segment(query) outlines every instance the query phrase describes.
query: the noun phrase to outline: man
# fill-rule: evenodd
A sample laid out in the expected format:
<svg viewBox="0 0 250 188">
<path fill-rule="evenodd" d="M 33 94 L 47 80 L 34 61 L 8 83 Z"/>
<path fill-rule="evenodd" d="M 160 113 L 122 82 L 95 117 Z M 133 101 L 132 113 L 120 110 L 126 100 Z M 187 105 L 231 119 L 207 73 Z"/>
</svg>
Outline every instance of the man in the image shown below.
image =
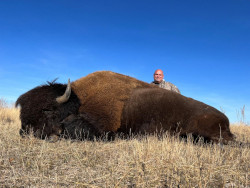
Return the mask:
<svg viewBox="0 0 250 188">
<path fill-rule="evenodd" d="M 152 84 L 156 84 L 157 85 L 161 88 L 173 91 L 179 93 L 180 93 L 179 89 L 173 84 L 169 82 L 166 82 L 164 79 L 164 75 L 162 70 L 161 69 L 157 69 L 154 73 L 153 78 L 154 76 L 154 82 L 153 80 Z"/>
</svg>

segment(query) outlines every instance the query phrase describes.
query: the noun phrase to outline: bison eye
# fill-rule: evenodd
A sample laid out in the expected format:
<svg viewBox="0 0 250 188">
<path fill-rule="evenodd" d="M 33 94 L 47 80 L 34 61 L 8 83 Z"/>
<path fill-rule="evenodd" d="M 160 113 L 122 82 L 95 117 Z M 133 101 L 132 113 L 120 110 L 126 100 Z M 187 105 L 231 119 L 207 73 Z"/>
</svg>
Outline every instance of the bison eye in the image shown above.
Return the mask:
<svg viewBox="0 0 250 188">
<path fill-rule="evenodd" d="M 47 109 L 42 109 L 42 113 L 46 114 L 47 115 L 52 113 L 54 111 Z"/>
</svg>

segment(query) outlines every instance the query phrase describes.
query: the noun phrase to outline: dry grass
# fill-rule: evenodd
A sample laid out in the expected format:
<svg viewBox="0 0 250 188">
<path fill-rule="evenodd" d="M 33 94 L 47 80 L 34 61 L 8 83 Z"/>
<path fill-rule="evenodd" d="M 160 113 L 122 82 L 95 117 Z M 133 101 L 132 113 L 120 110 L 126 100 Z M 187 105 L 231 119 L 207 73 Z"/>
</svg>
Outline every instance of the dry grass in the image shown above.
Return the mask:
<svg viewBox="0 0 250 188">
<path fill-rule="evenodd" d="M 19 120 L 19 110 L 13 107 L 9 107 L 7 103 L 6 103 L 4 99 L 0 98 L 0 124 L 9 124 L 14 122 L 18 122 Z"/>
<path fill-rule="evenodd" d="M 250 161 L 249 147 L 242 147 L 235 145 L 224 146 L 223 149 L 217 145 L 206 145 L 200 144 L 194 145 L 190 141 L 185 142 L 173 137 L 166 136 L 161 140 L 153 136 L 149 136 L 134 138 L 127 140 L 118 139 L 112 142 L 102 141 L 93 141 L 73 142 L 69 140 L 64 140 L 54 143 L 50 143 L 46 141 L 33 138 L 25 139 L 20 138 L 18 133 L 20 126 L 20 122 L 18 118 L 19 113 L 18 109 L 0 107 L 0 183 L 1 187 L 108 187 L 250 187 L 249 171 Z M 233 133 L 237 135 L 238 140 L 250 143 L 250 126 L 240 125 L 235 125 L 231 127 Z"/>
</svg>

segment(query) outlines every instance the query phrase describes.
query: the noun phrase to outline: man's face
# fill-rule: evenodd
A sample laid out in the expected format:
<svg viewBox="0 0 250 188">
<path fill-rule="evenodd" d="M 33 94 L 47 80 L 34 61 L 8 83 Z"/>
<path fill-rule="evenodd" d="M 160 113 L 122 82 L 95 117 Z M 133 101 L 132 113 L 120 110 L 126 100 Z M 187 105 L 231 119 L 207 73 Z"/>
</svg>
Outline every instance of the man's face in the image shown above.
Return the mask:
<svg viewBox="0 0 250 188">
<path fill-rule="evenodd" d="M 157 70 L 156 72 L 155 70 L 154 77 L 154 81 L 158 83 L 159 83 L 163 80 L 164 76 L 162 71 L 161 70 Z"/>
</svg>

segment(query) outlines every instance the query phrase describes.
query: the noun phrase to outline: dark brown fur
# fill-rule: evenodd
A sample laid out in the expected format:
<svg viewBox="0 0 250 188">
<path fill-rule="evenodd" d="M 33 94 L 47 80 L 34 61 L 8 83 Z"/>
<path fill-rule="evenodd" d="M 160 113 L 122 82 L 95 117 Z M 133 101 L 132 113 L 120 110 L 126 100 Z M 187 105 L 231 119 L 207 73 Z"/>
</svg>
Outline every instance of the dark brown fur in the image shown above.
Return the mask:
<svg viewBox="0 0 250 188">
<path fill-rule="evenodd" d="M 208 139 L 217 142 L 221 139 L 221 141 L 226 142 L 234 139 L 234 137 L 229 128 L 229 120 L 225 115 L 214 108 L 201 102 L 170 91 L 159 88 L 146 88 L 142 89 L 135 89 L 130 98 L 124 107 L 120 131 L 125 132 L 131 131 L 133 133 L 149 133 L 169 131 L 171 133 L 177 132 L 181 135 L 192 134 L 196 136 L 202 136 Z"/>
<path fill-rule="evenodd" d="M 102 136 L 102 135 L 96 127 L 96 123 L 90 121 L 92 120 L 85 114 L 80 114 L 78 115 L 72 114 L 66 118 L 62 121 L 61 122 L 63 133 L 62 131 L 62 136 L 65 138 L 78 139 L 76 140 L 88 139 L 92 140 L 96 137 Z"/>
<path fill-rule="evenodd" d="M 19 97 L 16 102 L 16 106 L 21 105 L 20 117 L 22 125 L 20 132 L 21 135 L 28 133 L 32 130 L 36 137 L 45 138 L 45 137 L 53 134 L 58 135 L 62 131 L 60 123 L 61 121 L 71 114 L 77 114 L 80 104 L 78 99 L 74 92 L 72 92 L 69 101 L 63 104 L 58 104 L 55 99 L 59 96 L 63 94 L 67 86 L 62 84 L 57 84 L 53 82 L 46 85 L 39 86 L 27 92 Z"/>
</svg>

